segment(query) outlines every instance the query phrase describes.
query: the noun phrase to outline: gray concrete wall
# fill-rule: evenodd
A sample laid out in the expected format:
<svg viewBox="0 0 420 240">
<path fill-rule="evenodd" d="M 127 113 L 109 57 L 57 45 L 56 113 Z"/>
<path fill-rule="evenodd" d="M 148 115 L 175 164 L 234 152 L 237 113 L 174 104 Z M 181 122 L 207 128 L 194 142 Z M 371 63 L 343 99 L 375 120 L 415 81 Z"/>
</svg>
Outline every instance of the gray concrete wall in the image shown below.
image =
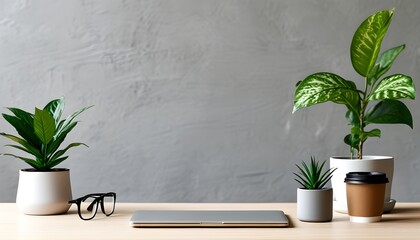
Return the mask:
<svg viewBox="0 0 420 240">
<path fill-rule="evenodd" d="M 74 197 L 92 192 L 116 191 L 120 201 L 163 202 L 254 202 L 295 201 L 297 184 L 293 180 L 294 164 L 314 156 L 321 160 L 333 155 L 347 154 L 348 150 L 342 140 L 348 129 L 344 119 L 345 107 L 329 103 L 302 110 L 292 115 L 292 101 L 295 83 L 313 72 L 331 71 L 362 84 L 362 80 L 352 69 L 349 57 L 349 47 L 354 30 L 369 15 L 379 10 L 396 8 L 395 17 L 382 46 L 386 49 L 405 42 L 407 46 L 390 73 L 401 72 L 412 76 L 418 87 L 420 76 L 420 1 L 411 0 L 399 1 L 335 1 L 331 0 L 307 1 L 290 0 L 286 1 L 116 1 L 18 1 L 0 1 L 0 105 L 4 113 L 10 105 L 32 111 L 35 106 L 42 107 L 51 99 L 65 96 L 67 101 L 66 114 L 91 104 L 96 106 L 80 116 L 81 123 L 69 136 L 67 142 L 80 141 L 87 143 L 91 148 L 76 148 L 69 151 L 70 159 L 60 165 L 71 169 L 73 192 Z M 415 130 L 402 126 L 382 126 L 383 138 L 369 140 L 364 151 L 368 154 L 396 156 L 393 197 L 399 201 L 420 201 L 420 159 L 420 106 L 417 101 L 408 101 L 413 114 Z M 21 162 L 8 157 L 0 157 L 0 202 L 14 201 L 18 179 L 18 170 L 27 166 Z M 0 118 L 0 131 L 13 132 L 12 128 Z M 0 138 L 0 152 L 10 151 L 3 145 L 11 142 Z"/>
</svg>

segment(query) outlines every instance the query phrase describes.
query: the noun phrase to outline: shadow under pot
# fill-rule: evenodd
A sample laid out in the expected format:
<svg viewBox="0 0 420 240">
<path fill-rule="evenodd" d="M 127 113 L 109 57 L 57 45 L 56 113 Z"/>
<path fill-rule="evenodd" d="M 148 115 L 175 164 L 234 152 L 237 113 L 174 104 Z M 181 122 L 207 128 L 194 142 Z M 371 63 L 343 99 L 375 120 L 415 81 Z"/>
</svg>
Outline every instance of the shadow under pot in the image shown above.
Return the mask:
<svg viewBox="0 0 420 240">
<path fill-rule="evenodd" d="M 348 213 L 350 217 L 351 222 L 367 223 L 380 221 L 382 216 L 384 203 L 385 188 L 388 181 L 385 173 L 379 172 L 350 172 L 346 174 L 345 181 L 346 185 Z"/>
</svg>

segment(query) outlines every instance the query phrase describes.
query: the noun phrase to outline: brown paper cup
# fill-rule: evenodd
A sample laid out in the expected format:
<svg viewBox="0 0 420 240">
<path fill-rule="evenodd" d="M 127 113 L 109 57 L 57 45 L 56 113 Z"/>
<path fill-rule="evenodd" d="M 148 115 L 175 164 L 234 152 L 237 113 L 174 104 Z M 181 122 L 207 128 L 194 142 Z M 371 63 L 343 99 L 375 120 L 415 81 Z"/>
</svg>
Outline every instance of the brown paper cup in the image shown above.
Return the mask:
<svg viewBox="0 0 420 240">
<path fill-rule="evenodd" d="M 386 183 L 389 181 L 384 173 L 374 172 L 352 172 L 347 174 L 345 181 L 346 183 L 347 201 L 348 213 L 350 217 L 350 221 L 353 222 L 367 223 L 380 221 L 383 212 L 385 189 Z"/>
</svg>

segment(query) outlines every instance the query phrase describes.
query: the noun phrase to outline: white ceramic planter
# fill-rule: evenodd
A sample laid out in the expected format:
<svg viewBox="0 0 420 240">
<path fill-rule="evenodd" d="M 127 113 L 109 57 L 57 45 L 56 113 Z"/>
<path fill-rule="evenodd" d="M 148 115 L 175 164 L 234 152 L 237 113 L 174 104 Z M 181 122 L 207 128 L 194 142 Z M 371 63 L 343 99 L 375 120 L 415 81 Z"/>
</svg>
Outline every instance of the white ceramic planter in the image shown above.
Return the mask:
<svg viewBox="0 0 420 240">
<path fill-rule="evenodd" d="M 297 188 L 297 218 L 302 221 L 313 222 L 326 222 L 332 220 L 333 202 L 333 188 L 314 189 L 314 190 L 309 189 L 305 189 Z"/>
<path fill-rule="evenodd" d="M 386 186 L 385 196 L 384 201 L 384 213 L 392 211 L 395 205 L 395 200 L 391 199 L 391 192 L 393 175 L 394 167 L 394 161 L 393 157 L 383 156 L 364 156 L 362 160 L 356 159 L 350 159 L 347 157 L 330 157 L 330 167 L 338 169 L 335 171 L 331 180 L 332 187 L 334 190 L 334 210 L 343 213 L 347 213 L 347 204 L 346 185 L 344 182 L 345 177 L 348 172 L 369 172 L 373 171 L 382 172 L 386 173 L 386 177 L 388 178 L 389 182 Z"/>
<path fill-rule="evenodd" d="M 29 169 L 20 170 L 18 189 L 16 201 L 18 209 L 24 214 L 35 215 L 43 215 L 62 214 L 67 212 L 70 207 L 69 202 L 72 198 L 72 197 L 69 169 L 55 169 L 51 171 L 36 171 Z"/>
</svg>

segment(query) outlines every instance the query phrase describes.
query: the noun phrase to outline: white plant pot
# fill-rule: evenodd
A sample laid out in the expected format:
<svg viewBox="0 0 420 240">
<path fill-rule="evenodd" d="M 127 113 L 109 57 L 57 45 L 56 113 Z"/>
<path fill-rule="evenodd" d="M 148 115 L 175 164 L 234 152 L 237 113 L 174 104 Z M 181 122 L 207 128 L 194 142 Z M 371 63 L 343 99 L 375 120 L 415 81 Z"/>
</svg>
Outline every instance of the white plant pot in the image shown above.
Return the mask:
<svg viewBox="0 0 420 240">
<path fill-rule="evenodd" d="M 305 189 L 297 188 L 297 218 L 302 221 L 313 222 L 326 222 L 332 220 L 333 202 L 333 188 L 313 189 Z"/>
<path fill-rule="evenodd" d="M 392 211 L 395 205 L 395 200 L 391 199 L 391 192 L 394 168 L 394 161 L 393 157 L 383 156 L 363 156 L 363 159 L 351 159 L 348 157 L 330 157 L 330 167 L 338 169 L 335 171 L 331 180 L 332 187 L 334 190 L 334 210 L 341 213 L 347 213 L 347 202 L 346 185 L 344 182 L 347 173 L 352 172 L 369 172 L 374 171 L 386 173 L 386 177 L 388 178 L 389 182 L 386 186 L 384 201 L 384 213 Z"/>
<path fill-rule="evenodd" d="M 70 207 L 69 201 L 72 197 L 69 169 L 54 169 L 51 171 L 36 171 L 32 169 L 22 169 L 20 171 L 18 188 L 16 200 L 17 206 L 22 213 L 30 215 L 49 215 L 66 213 Z"/>
</svg>

